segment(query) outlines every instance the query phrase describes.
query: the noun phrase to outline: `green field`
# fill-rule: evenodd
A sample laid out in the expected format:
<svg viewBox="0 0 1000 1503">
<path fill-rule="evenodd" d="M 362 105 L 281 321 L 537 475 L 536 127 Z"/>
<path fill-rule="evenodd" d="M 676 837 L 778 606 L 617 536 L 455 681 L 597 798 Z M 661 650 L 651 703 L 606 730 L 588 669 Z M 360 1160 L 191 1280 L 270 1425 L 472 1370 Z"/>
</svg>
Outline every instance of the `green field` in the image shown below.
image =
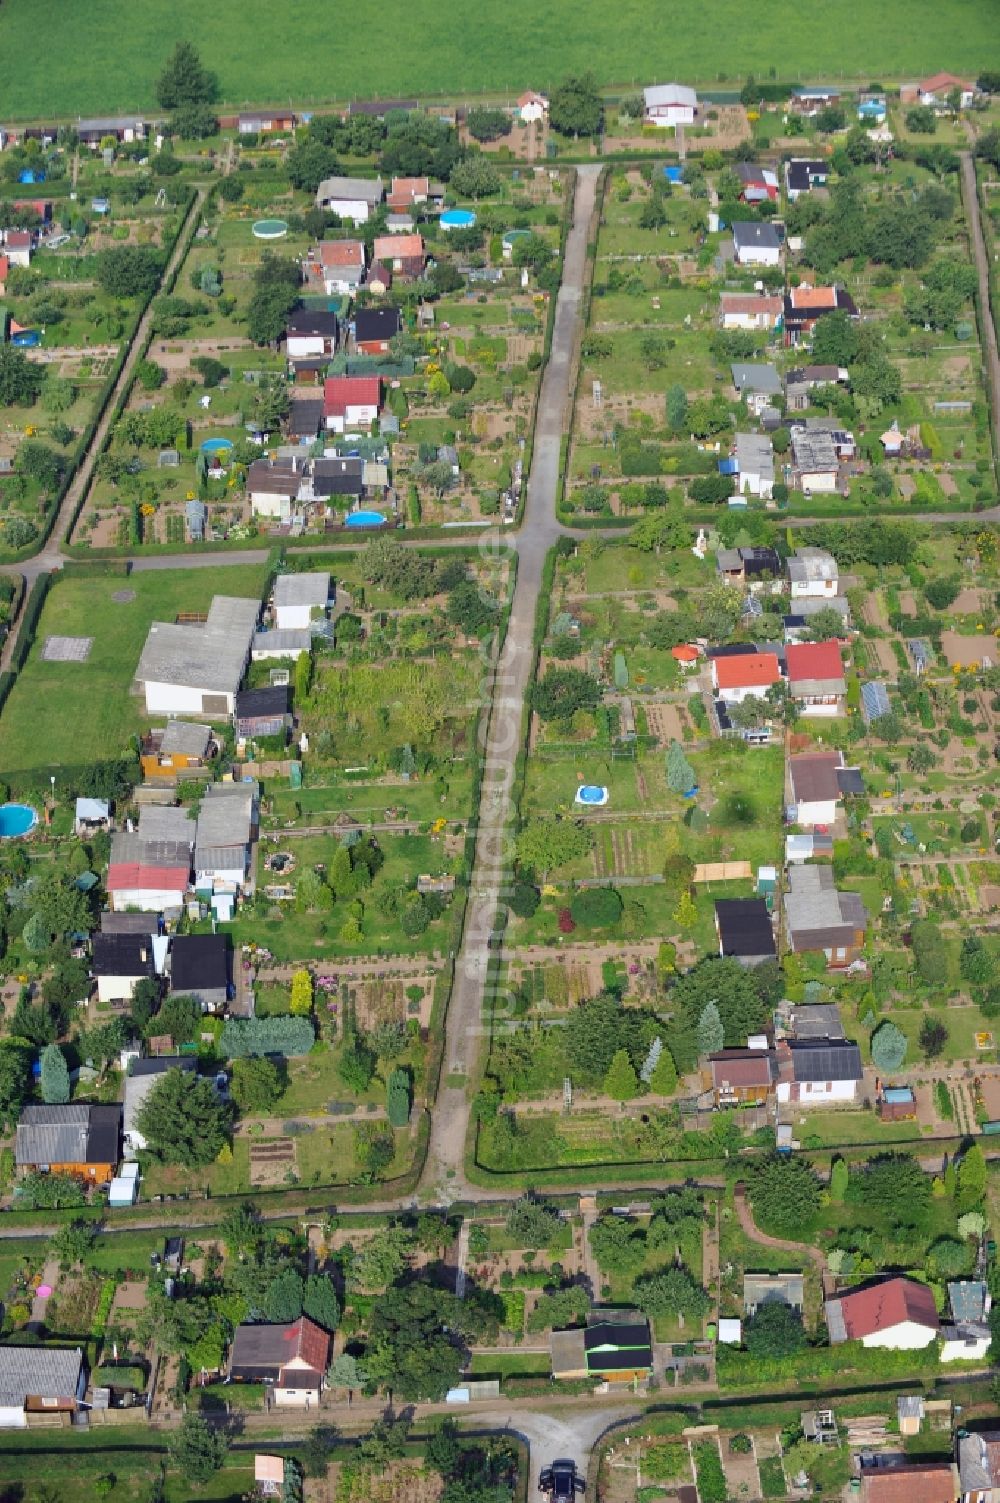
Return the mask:
<svg viewBox="0 0 1000 1503">
<path fill-rule="evenodd" d="M 129 8 L 110 0 L 7 0 L 0 10 L 0 52 L 12 65 L 5 70 L 5 116 L 31 119 L 53 111 L 63 118 L 153 106 L 155 76 L 178 38 L 190 38 L 219 77 L 222 96 L 231 104 L 477 92 L 549 87 L 574 70 L 592 69 L 601 82 L 627 85 L 674 77 L 692 81 L 731 81 L 751 71 L 766 77 L 778 50 L 784 74 L 808 81 L 849 75 L 863 79 L 917 75 L 943 67 L 972 75 L 1000 64 L 1000 39 L 993 0 L 913 0 L 906 8 L 894 0 L 873 0 L 869 5 L 771 0 L 755 8 L 730 0 L 706 7 L 697 0 L 672 0 L 666 7 L 647 0 L 624 0 L 624 11 L 592 0 L 562 0 L 542 10 L 525 0 L 492 9 L 484 26 L 482 7 L 465 0 L 444 8 L 434 0 L 391 4 L 377 27 L 363 11 L 346 14 L 330 0 L 310 6 L 275 6 L 264 0 L 169 0 L 149 0 Z"/>
<path fill-rule="evenodd" d="M 152 620 L 173 620 L 178 612 L 206 610 L 214 593 L 259 597 L 263 588 L 264 566 L 242 565 L 222 568 L 139 572 L 127 579 L 121 576 L 57 579 L 46 600 L 28 660 L 17 678 L 0 721 L 6 777 L 41 767 L 84 764 L 120 755 L 130 735 L 146 722 L 144 701 L 130 694 L 130 685 Z M 87 636 L 94 638 L 87 660 L 82 663 L 42 661 L 45 640 L 50 635 Z M 134 592 L 135 599 L 117 602 L 111 597 L 124 591 Z"/>
</svg>

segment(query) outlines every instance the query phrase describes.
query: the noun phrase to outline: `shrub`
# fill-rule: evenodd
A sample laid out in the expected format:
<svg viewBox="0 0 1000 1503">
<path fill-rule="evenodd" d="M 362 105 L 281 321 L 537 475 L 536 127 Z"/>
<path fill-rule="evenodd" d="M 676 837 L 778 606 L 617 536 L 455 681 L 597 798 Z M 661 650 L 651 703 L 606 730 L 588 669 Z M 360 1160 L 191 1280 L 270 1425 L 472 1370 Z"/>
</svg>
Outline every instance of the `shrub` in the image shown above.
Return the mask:
<svg viewBox="0 0 1000 1503">
<path fill-rule="evenodd" d="M 618 922 L 621 918 L 623 906 L 621 897 L 615 889 L 610 887 L 584 888 L 573 895 L 570 908 L 571 915 L 575 923 L 587 927 L 607 927 Z"/>
<path fill-rule="evenodd" d="M 287 1016 L 249 1019 L 228 1019 L 223 1027 L 220 1044 L 223 1055 L 228 1058 L 256 1055 L 275 1054 L 293 1056 L 307 1054 L 315 1042 L 315 1030 L 309 1019 Z"/>
</svg>

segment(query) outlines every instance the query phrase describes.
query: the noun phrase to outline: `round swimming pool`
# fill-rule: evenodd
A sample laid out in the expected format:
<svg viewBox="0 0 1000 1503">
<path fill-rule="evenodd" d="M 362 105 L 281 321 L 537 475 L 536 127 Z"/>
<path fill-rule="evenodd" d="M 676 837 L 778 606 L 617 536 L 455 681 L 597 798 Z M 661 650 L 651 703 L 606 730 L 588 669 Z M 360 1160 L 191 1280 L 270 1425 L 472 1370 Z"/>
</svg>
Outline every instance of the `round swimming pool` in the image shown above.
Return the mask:
<svg viewBox="0 0 1000 1503">
<path fill-rule="evenodd" d="M 232 441 L 225 438 L 208 438 L 203 441 L 200 447 L 203 453 L 210 454 L 219 455 L 231 452 L 234 446 Z"/>
<path fill-rule="evenodd" d="M 601 785 L 588 785 L 584 784 L 577 789 L 575 802 L 582 805 L 601 806 L 607 804 L 609 796 L 608 787 Z"/>
<path fill-rule="evenodd" d="M 284 237 L 288 231 L 288 224 L 285 220 L 276 218 L 265 218 L 252 223 L 252 236 L 261 240 L 276 240 Z"/>
<path fill-rule="evenodd" d="M 444 212 L 440 217 L 441 228 L 445 230 L 456 228 L 470 228 L 476 224 L 476 215 L 472 211 L 460 209 L 452 209 Z"/>
<path fill-rule="evenodd" d="M 519 239 L 529 237 L 532 231 L 525 229 L 514 228 L 505 232 L 502 238 L 502 245 L 511 247 Z"/>
<path fill-rule="evenodd" d="M 378 512 L 370 510 L 360 510 L 348 514 L 345 520 L 345 526 L 358 528 L 383 526 L 387 518 Z"/>
<path fill-rule="evenodd" d="M 23 837 L 29 833 L 38 822 L 38 815 L 31 806 L 17 803 L 0 804 L 0 839 L 11 839 Z"/>
</svg>

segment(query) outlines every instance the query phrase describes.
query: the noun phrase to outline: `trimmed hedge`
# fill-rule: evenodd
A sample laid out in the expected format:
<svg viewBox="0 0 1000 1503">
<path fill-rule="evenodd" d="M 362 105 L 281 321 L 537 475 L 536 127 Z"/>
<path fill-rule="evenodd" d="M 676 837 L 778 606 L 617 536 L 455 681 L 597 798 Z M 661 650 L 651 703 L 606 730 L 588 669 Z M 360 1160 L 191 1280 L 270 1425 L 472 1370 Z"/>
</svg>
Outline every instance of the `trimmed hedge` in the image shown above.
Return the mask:
<svg viewBox="0 0 1000 1503">
<path fill-rule="evenodd" d="M 31 588 L 24 605 L 18 629 L 18 636 L 11 658 L 12 669 L 16 672 L 22 668 L 34 639 L 40 614 L 52 582 L 52 575 L 47 573 L 38 576 Z"/>
<path fill-rule="evenodd" d="M 276 1016 L 250 1019 L 228 1019 L 222 1030 L 220 1046 L 226 1058 L 252 1057 L 273 1054 L 295 1056 L 307 1054 L 315 1042 L 315 1030 L 309 1019 L 290 1016 Z"/>
</svg>

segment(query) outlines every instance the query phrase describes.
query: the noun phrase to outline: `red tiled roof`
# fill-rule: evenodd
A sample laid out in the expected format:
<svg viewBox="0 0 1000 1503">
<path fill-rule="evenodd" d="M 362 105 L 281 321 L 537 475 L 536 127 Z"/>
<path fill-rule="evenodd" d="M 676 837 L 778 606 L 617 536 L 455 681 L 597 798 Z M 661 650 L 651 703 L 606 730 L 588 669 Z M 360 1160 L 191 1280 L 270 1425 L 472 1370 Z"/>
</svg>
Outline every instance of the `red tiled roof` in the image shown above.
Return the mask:
<svg viewBox="0 0 1000 1503">
<path fill-rule="evenodd" d="M 743 314 L 770 313 L 778 316 L 783 310 L 783 301 L 781 296 L 757 294 L 722 293 L 720 300 L 724 311 Z"/>
<path fill-rule="evenodd" d="M 792 307 L 797 310 L 808 309 L 828 309 L 832 310 L 837 308 L 837 287 L 811 287 L 801 286 L 792 289 L 789 295 Z"/>
<path fill-rule="evenodd" d="M 777 657 L 772 653 L 756 653 L 713 659 L 713 668 L 718 689 L 734 689 L 754 687 L 765 687 L 778 682 L 780 675 Z"/>
<path fill-rule="evenodd" d="M 283 1339 L 289 1343 L 288 1361 L 295 1359 L 303 1360 L 311 1368 L 321 1374 L 325 1372 L 329 1360 L 330 1338 L 327 1332 L 303 1315 L 299 1320 L 291 1324 L 284 1333 Z"/>
<path fill-rule="evenodd" d="M 953 1464 L 948 1462 L 930 1462 L 866 1468 L 862 1470 L 864 1503 L 954 1503 L 958 1492 Z"/>
<path fill-rule="evenodd" d="M 32 240 L 31 232 L 27 230 L 8 230 L 5 237 L 6 243 L 8 247 L 17 249 L 30 247 Z"/>
<path fill-rule="evenodd" d="M 680 662 L 691 663 L 696 662 L 699 656 L 699 652 L 697 648 L 688 644 L 679 644 L 671 649 L 671 654 L 674 659 Z"/>
<path fill-rule="evenodd" d="M 334 240 L 321 242 L 318 249 L 320 263 L 326 267 L 342 266 L 347 267 L 364 266 L 365 259 L 363 243 L 357 240 Z"/>
<path fill-rule="evenodd" d="M 405 235 L 391 235 L 375 238 L 373 254 L 375 262 L 387 261 L 391 262 L 398 259 L 422 259 L 424 255 L 424 243 L 421 234 L 409 234 Z"/>
<path fill-rule="evenodd" d="M 184 892 L 187 888 L 190 874 L 187 868 L 176 866 L 159 866 L 137 863 L 119 863 L 110 865 L 107 884 L 108 892 L 127 890 L 166 890 Z"/>
<path fill-rule="evenodd" d="M 848 1339 L 860 1339 L 910 1321 L 938 1330 L 939 1322 L 932 1292 L 928 1286 L 903 1278 L 895 1278 L 842 1296 L 839 1301 L 840 1309 Z"/>
<path fill-rule="evenodd" d="M 921 82 L 920 89 L 922 93 L 933 93 L 943 89 L 949 90 L 956 87 L 967 92 L 972 88 L 972 84 L 947 72 L 940 72 Z"/>
<path fill-rule="evenodd" d="M 396 197 L 404 197 L 411 201 L 415 196 L 420 195 L 425 197 L 429 194 L 430 186 L 428 177 L 393 177 L 391 187 L 391 196 Z"/>
<path fill-rule="evenodd" d="M 9 271 L 9 261 L 6 255 L 0 255 L 0 280 L 5 279 Z"/>
<path fill-rule="evenodd" d="M 344 412 L 348 406 L 353 407 L 371 405 L 379 406 L 381 394 L 381 382 L 378 376 L 362 377 L 328 377 L 324 383 L 324 410 L 327 414 Z"/>
<path fill-rule="evenodd" d="M 789 683 L 807 680 L 824 680 L 843 679 L 844 672 L 839 643 L 833 640 L 821 643 L 808 643 L 790 644 L 785 651 Z"/>
</svg>

